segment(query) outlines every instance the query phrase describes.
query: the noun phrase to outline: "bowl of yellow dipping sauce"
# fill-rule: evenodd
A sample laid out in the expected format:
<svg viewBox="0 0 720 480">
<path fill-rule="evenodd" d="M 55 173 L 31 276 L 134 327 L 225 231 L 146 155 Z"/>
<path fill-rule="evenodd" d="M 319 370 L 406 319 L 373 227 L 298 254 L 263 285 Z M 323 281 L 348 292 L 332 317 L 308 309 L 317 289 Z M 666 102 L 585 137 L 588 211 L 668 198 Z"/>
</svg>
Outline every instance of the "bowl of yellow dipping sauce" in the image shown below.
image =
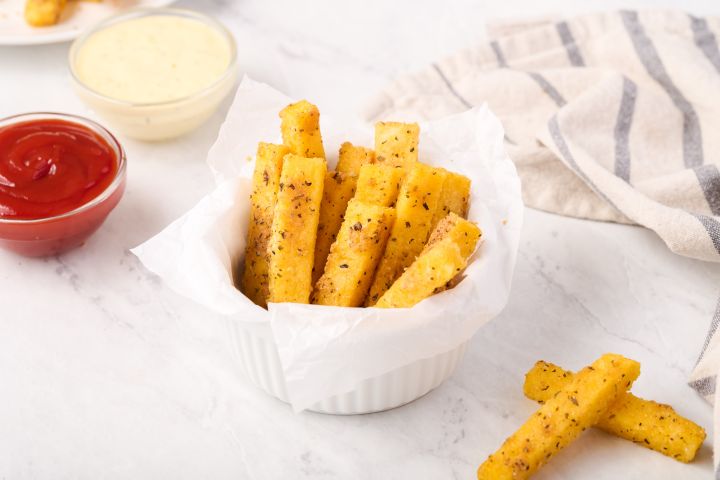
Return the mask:
<svg viewBox="0 0 720 480">
<path fill-rule="evenodd" d="M 86 32 L 73 43 L 69 55 L 70 69 L 75 89 L 84 102 L 126 136 L 143 140 L 163 140 L 179 136 L 196 128 L 209 118 L 236 84 L 238 74 L 236 45 L 232 34 L 218 22 L 207 16 L 189 10 L 166 8 L 143 8 L 125 11 L 100 23 Z"/>
</svg>

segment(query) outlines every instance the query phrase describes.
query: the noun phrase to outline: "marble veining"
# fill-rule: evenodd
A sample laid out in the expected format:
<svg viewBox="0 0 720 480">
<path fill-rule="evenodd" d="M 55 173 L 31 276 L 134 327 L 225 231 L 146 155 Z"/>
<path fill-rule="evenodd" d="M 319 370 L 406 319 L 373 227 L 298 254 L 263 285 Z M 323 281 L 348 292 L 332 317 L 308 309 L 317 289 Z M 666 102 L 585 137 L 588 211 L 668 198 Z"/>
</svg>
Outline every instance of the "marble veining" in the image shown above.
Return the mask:
<svg viewBox="0 0 720 480">
<path fill-rule="evenodd" d="M 0 321 L 0 478 L 15 479 L 338 479 L 470 479 L 478 464 L 536 408 L 522 393 L 523 374 L 540 357 L 575 370 L 607 350 L 640 359 L 644 370 L 633 392 L 671 405 L 709 429 L 712 411 L 686 384 L 712 316 L 720 284 L 720 267 L 672 255 L 655 235 L 640 228 L 575 220 L 528 210 L 512 294 L 507 309 L 473 338 L 464 361 L 447 383 L 409 406 L 374 415 L 337 417 L 311 413 L 293 414 L 288 407 L 248 383 L 234 360 L 224 320 L 174 294 L 127 252 L 184 212 L 211 188 L 212 181 L 204 160 L 228 105 L 203 127 L 185 138 L 159 145 L 124 141 L 129 157 L 128 189 L 122 202 L 99 232 L 81 249 L 53 259 L 25 259 L 0 251 L 0 298 L 4 299 Z M 538 2 L 511 0 L 497 4 L 460 0 L 449 2 L 290 2 L 182 0 L 178 5 L 208 12 L 223 20 L 238 39 L 242 70 L 294 96 L 308 97 L 333 114 L 354 115 L 370 96 L 401 72 L 422 67 L 446 53 L 483 39 L 485 20 L 510 16 L 578 12 L 590 7 L 565 0 Z M 593 430 L 551 462 L 537 479 L 706 479 L 711 475 L 711 451 L 706 443 L 694 465 L 685 465 Z M 55 110 L 95 117 L 72 93 L 66 68 L 67 44 L 28 48 L 0 48 L 0 116 L 35 110 Z M 720 13 L 720 7 L 700 0 L 651 2 L 605 2 L 604 7 L 661 5 L 686 8 L 699 13 Z"/>
</svg>

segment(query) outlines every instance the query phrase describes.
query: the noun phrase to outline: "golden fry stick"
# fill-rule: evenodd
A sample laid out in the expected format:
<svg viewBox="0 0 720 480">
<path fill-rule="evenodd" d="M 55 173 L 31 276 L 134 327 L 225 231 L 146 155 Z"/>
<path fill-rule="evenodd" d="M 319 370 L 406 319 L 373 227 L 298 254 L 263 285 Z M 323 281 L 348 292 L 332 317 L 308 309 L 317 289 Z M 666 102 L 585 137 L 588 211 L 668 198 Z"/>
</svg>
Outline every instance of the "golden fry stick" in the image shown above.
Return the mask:
<svg viewBox="0 0 720 480">
<path fill-rule="evenodd" d="M 377 302 L 376 307 L 385 308 L 408 308 L 435 293 L 442 291 L 465 268 L 468 259 L 472 254 L 481 235 L 480 229 L 474 224 L 454 214 L 450 214 L 439 223 L 419 257 L 410 265 Z"/>
<path fill-rule="evenodd" d="M 355 197 L 359 201 L 371 204 L 391 207 L 395 205 L 402 180 L 404 176 L 404 169 L 382 164 L 370 164 L 361 166 Z"/>
<path fill-rule="evenodd" d="M 478 469 L 478 480 L 522 480 L 528 478 L 557 453 L 577 438 L 583 431 L 597 422 L 619 395 L 627 391 L 640 372 L 640 364 L 616 354 L 605 354 L 588 367 L 582 370 L 561 390 L 546 402 L 517 432 L 507 439 L 499 450 L 490 456 Z"/>
<path fill-rule="evenodd" d="M 266 307 L 269 292 L 268 287 L 268 270 L 269 266 L 268 245 L 271 235 L 271 230 L 282 166 L 283 158 L 289 151 L 287 146 L 262 143 L 258 145 L 256 161 L 253 177 L 253 191 L 251 195 L 251 207 L 246 246 L 243 272 L 240 285 L 241 291 L 256 304 Z"/>
<path fill-rule="evenodd" d="M 336 241 L 332 246 L 324 272 L 317 283 L 313 296 L 314 304 L 356 307 L 361 305 L 368 291 L 374 271 L 381 256 L 390 233 L 395 216 L 394 209 L 375 205 L 365 204 L 353 199 L 348 206 L 343 223 Z"/>
<path fill-rule="evenodd" d="M 482 235 L 482 233 L 478 226 L 454 213 L 450 213 L 439 222 L 431 234 L 424 251 L 428 250 L 438 243 L 446 240 L 450 240 L 458 245 L 462 255 L 466 258 L 470 257 L 474 251 L 478 241 Z"/>
<path fill-rule="evenodd" d="M 451 212 L 463 218 L 467 218 L 471 183 L 470 179 L 462 175 L 448 171 L 443 186 L 438 207 L 435 212 L 432 223 L 434 227 Z"/>
<path fill-rule="evenodd" d="M 461 253 L 459 246 L 452 242 L 443 242 L 420 255 L 379 299 L 375 306 L 379 308 L 409 308 L 433 294 L 435 290 L 444 286 L 464 269 L 466 265 L 466 260 Z"/>
<path fill-rule="evenodd" d="M 281 111 L 279 115 L 281 119 L 281 131 L 284 144 L 290 148 L 291 152 L 302 157 L 311 158 L 325 158 L 325 154 L 319 125 L 320 115 L 318 108 L 305 100 L 289 105 Z"/>
<path fill-rule="evenodd" d="M 630 393 L 626 393 L 619 396 L 600 419 L 595 426 L 609 433 L 631 441 L 685 463 L 692 461 L 706 436 L 704 429 L 691 421 L 677 414 L 671 406 L 639 398 Z M 526 396 L 541 403 L 546 401 L 572 381 L 574 374 L 548 362 L 538 361 L 526 375 L 524 390 Z"/>
<path fill-rule="evenodd" d="M 464 219 L 453 213 L 451 213 L 440 221 L 434 229 L 423 251 L 423 253 L 439 242 L 449 238 L 459 246 L 463 256 L 467 261 L 473 253 L 478 242 L 482 235 L 481 231 L 475 224 Z M 439 293 L 443 291 L 454 287 L 462 278 L 462 271 L 447 283 L 435 289 L 434 294 Z"/>
<path fill-rule="evenodd" d="M 431 221 L 439 200 L 439 195 L 445 174 L 442 170 L 425 165 L 417 162 L 410 169 L 400 189 L 396 206 L 396 219 L 385 251 L 378 267 L 365 305 L 372 306 L 390 287 L 401 274 L 415 259 L 422 250 L 431 232 Z"/>
<path fill-rule="evenodd" d="M 418 159 L 419 127 L 417 123 L 377 122 L 375 128 L 375 149 L 377 162 L 402 167 L 406 170 L 416 163 Z"/>
<path fill-rule="evenodd" d="M 291 154 L 284 157 L 272 226 L 272 232 L 269 248 L 270 259 L 269 270 L 269 302 L 281 302 L 308 303 L 312 287 L 311 279 L 317 229 L 326 171 L 326 164 L 323 158 L 306 158 Z"/>
<path fill-rule="evenodd" d="M 319 220 L 315 250 L 312 282 L 313 286 L 323 273 L 326 261 L 332 245 L 341 226 L 348 203 L 354 194 L 357 181 L 356 176 L 337 172 L 327 172 L 325 182 Z"/>
<path fill-rule="evenodd" d="M 26 0 L 24 14 L 26 22 L 32 26 L 40 27 L 53 25 L 57 23 L 67 0 Z"/>
<path fill-rule="evenodd" d="M 370 149 L 353 145 L 349 142 L 344 142 L 339 149 L 339 159 L 336 167 L 336 171 L 352 175 L 358 176 L 363 165 L 376 163 L 375 152 Z"/>
</svg>

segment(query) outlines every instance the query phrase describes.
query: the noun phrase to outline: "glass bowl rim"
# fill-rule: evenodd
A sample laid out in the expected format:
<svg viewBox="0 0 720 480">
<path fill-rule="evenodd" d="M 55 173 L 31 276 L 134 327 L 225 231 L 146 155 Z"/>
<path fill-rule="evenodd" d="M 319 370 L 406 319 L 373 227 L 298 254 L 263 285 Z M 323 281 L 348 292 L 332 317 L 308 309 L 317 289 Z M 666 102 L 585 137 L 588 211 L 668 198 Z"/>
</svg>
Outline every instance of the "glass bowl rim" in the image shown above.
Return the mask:
<svg viewBox="0 0 720 480">
<path fill-rule="evenodd" d="M 222 85 L 230 78 L 235 76 L 237 68 L 237 44 L 233 35 L 222 23 L 208 15 L 190 9 L 166 7 L 138 7 L 122 11 L 103 20 L 85 30 L 71 45 L 68 55 L 69 69 L 73 82 L 87 93 L 106 102 L 117 106 L 132 107 L 154 107 L 173 106 L 200 98 L 209 94 Z M 91 88 L 78 77 L 75 70 L 75 59 L 80 49 L 89 37 L 115 24 L 135 18 L 160 15 L 175 16 L 195 19 L 209 25 L 224 36 L 230 48 L 231 57 L 227 67 L 223 73 L 209 85 L 197 91 L 179 98 L 157 102 L 135 102 L 113 98 Z"/>
</svg>

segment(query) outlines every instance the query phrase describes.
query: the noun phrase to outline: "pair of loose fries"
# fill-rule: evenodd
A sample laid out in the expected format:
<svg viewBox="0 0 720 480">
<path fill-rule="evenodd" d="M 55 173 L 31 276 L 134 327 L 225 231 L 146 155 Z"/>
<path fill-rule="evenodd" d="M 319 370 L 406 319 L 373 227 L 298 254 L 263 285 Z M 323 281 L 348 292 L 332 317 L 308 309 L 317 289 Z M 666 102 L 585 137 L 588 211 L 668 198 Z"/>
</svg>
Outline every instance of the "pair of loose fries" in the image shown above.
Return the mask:
<svg viewBox="0 0 720 480">
<path fill-rule="evenodd" d="M 479 480 L 527 479 L 561 450 L 572 442 L 587 428 L 597 426 L 609 432 L 636 442 L 684 462 L 692 461 L 706 435 L 702 428 L 676 414 L 670 407 L 637 398 L 627 392 L 641 371 L 639 363 L 615 354 L 606 354 L 576 374 L 572 374 L 546 362 L 538 362 L 527 375 L 524 389 L 527 396 L 544 403 L 528 421 L 479 467 L 477 474 Z"/>
<path fill-rule="evenodd" d="M 706 436 L 705 430 L 691 421 L 677 414 L 671 406 L 639 398 L 629 392 L 620 395 L 594 426 L 609 433 L 665 455 L 685 463 L 692 461 Z M 524 393 L 530 399 L 543 403 L 549 400 L 556 392 L 561 390 L 571 382 L 576 375 L 556 365 L 543 361 L 538 361 L 526 375 L 524 386 Z"/>
</svg>

